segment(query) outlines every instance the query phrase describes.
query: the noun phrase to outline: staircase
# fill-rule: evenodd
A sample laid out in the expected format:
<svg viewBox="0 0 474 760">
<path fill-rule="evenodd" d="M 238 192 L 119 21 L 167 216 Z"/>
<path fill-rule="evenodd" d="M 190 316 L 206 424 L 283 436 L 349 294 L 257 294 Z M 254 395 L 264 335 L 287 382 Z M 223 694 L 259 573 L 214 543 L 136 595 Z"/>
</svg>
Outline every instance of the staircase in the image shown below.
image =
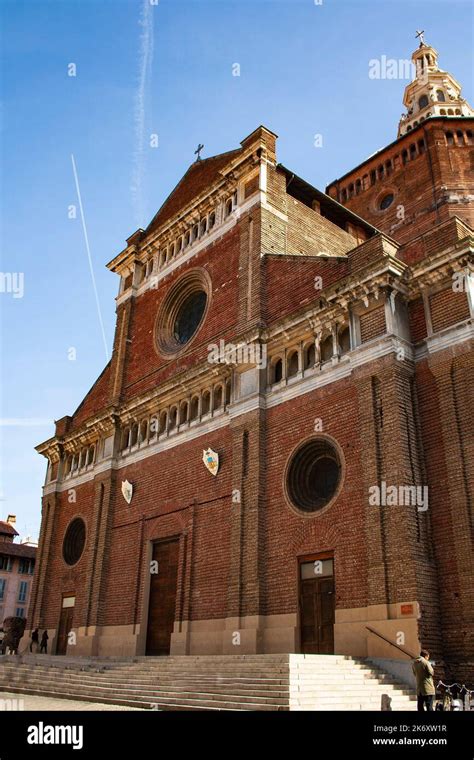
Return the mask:
<svg viewBox="0 0 474 760">
<path fill-rule="evenodd" d="M 124 659 L 55 657 L 42 655 L 0 656 L 0 691 L 39 695 L 162 710 L 381 710 L 382 695 L 390 696 L 392 710 L 416 710 L 415 697 L 405 685 L 362 658 L 339 655 L 316 655 L 282 654 L 276 655 L 201 656 L 139 657 Z"/>
</svg>

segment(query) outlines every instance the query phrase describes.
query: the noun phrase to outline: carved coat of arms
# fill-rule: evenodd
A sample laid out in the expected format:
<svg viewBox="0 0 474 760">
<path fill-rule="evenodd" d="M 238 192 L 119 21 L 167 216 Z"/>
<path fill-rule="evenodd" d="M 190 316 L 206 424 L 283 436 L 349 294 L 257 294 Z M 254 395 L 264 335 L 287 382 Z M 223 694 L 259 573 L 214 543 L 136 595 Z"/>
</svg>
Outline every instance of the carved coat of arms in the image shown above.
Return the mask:
<svg viewBox="0 0 474 760">
<path fill-rule="evenodd" d="M 127 480 L 126 480 L 122 482 L 121 488 L 122 494 L 127 504 L 130 504 L 133 494 L 133 485 Z"/>
<path fill-rule="evenodd" d="M 202 459 L 206 467 L 212 475 L 216 476 L 219 468 L 219 455 L 214 451 L 210 448 L 203 450 L 203 455 Z"/>
</svg>

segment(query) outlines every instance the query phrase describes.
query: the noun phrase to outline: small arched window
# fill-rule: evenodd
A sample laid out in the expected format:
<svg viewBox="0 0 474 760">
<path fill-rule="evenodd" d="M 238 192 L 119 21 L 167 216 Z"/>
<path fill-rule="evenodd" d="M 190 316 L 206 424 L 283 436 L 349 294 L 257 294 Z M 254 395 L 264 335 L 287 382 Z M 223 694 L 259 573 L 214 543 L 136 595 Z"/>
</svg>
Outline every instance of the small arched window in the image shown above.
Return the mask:
<svg viewBox="0 0 474 760">
<path fill-rule="evenodd" d="M 420 110 L 428 106 L 429 104 L 429 100 L 428 95 L 424 94 L 419 98 L 418 103 L 418 105 Z"/>
<path fill-rule="evenodd" d="M 202 417 L 210 412 L 210 392 L 205 390 L 202 396 Z"/>
<path fill-rule="evenodd" d="M 199 410 L 199 398 L 196 396 L 192 398 L 190 408 L 190 421 L 194 421 L 198 418 Z"/>
<path fill-rule="evenodd" d="M 232 212 L 233 207 L 232 204 L 232 198 L 231 198 L 229 199 L 228 199 L 225 205 L 225 217 L 228 217 Z"/>
<path fill-rule="evenodd" d="M 437 101 L 440 102 L 445 102 L 445 96 L 443 91 L 439 89 L 436 91 Z"/>
<path fill-rule="evenodd" d="M 222 386 L 219 385 L 214 388 L 214 405 L 213 403 L 214 410 L 217 410 L 221 408 L 223 404 L 223 395 Z"/>
<path fill-rule="evenodd" d="M 321 361 L 324 362 L 328 361 L 332 358 L 333 354 L 333 342 L 332 335 L 329 335 L 322 341 L 320 350 L 321 352 Z"/>
<path fill-rule="evenodd" d="M 215 214 L 213 211 L 209 216 L 208 227 L 210 231 L 215 225 Z"/>
<path fill-rule="evenodd" d="M 177 409 L 178 408 L 174 407 L 170 410 L 169 417 L 169 421 L 168 430 L 172 430 L 176 428 L 177 420 Z"/>
<path fill-rule="evenodd" d="M 185 401 L 181 403 L 180 408 L 180 413 L 179 420 L 180 426 L 188 421 L 188 403 L 189 402 Z"/>
<path fill-rule="evenodd" d="M 130 429 L 127 427 L 123 430 L 122 434 L 121 449 L 122 451 L 128 448 L 129 443 L 129 439 Z"/>
<path fill-rule="evenodd" d="M 154 416 L 150 418 L 149 432 L 149 436 L 150 440 L 156 437 L 158 433 L 159 429 L 159 422 L 158 417 Z"/>
<path fill-rule="evenodd" d="M 131 430 L 130 441 L 130 443 L 131 447 L 132 447 L 137 444 L 138 440 L 138 429 L 139 431 L 138 423 L 134 423 Z"/>
<path fill-rule="evenodd" d="M 461 130 L 457 130 L 456 132 L 456 136 L 458 145 L 463 145 L 464 143 L 464 136 L 462 131 Z"/>
<path fill-rule="evenodd" d="M 287 377 L 293 377 L 297 375 L 298 371 L 298 352 L 294 351 L 288 356 L 287 369 Z"/>
<path fill-rule="evenodd" d="M 91 445 L 88 450 L 87 457 L 87 465 L 92 465 L 94 461 L 95 451 L 95 446 Z"/>
<path fill-rule="evenodd" d="M 413 160 L 416 156 L 417 155 L 416 144 L 414 143 L 412 144 L 410 144 L 409 149 L 410 154 L 410 158 Z"/>
<path fill-rule="evenodd" d="M 282 359 L 278 357 L 272 366 L 272 374 L 271 381 L 273 384 L 281 381 L 283 374 L 282 370 L 283 368 Z"/>
<path fill-rule="evenodd" d="M 345 326 L 339 333 L 338 338 L 338 342 L 340 353 L 344 354 L 350 351 L 350 335 L 349 326 Z"/>
<path fill-rule="evenodd" d="M 448 145 L 454 145 L 454 136 L 452 132 L 448 131 L 447 133 L 446 131 L 446 141 Z"/>
<path fill-rule="evenodd" d="M 474 144 L 473 141 L 473 133 L 471 130 L 467 130 L 466 133 L 466 138 L 467 144 L 471 145 Z"/>
<path fill-rule="evenodd" d="M 184 247 L 186 247 L 189 245 L 190 241 L 190 233 L 191 232 L 187 231 L 184 236 Z"/>
<path fill-rule="evenodd" d="M 418 150 L 420 154 L 424 153 L 425 151 L 425 143 L 423 139 L 420 139 L 418 142 Z"/>
<path fill-rule="evenodd" d="M 207 231 L 207 219 L 205 218 L 201 220 L 200 227 L 200 235 L 203 236 Z"/>
<path fill-rule="evenodd" d="M 168 416 L 166 411 L 162 411 L 160 415 L 159 422 L 159 426 L 158 431 L 160 436 L 161 435 L 165 433 L 167 428 L 167 416 Z"/>
<path fill-rule="evenodd" d="M 402 163 L 405 165 L 408 161 L 408 153 L 406 149 L 402 151 Z"/>
<path fill-rule="evenodd" d="M 143 420 L 140 424 L 139 435 L 139 443 L 142 443 L 147 441 L 148 435 L 148 424 L 147 420 Z"/>
<path fill-rule="evenodd" d="M 305 347 L 304 354 L 304 368 L 307 369 L 314 367 L 315 361 L 315 348 L 314 341 Z"/>
<path fill-rule="evenodd" d="M 226 382 L 225 393 L 225 402 L 226 408 L 231 402 L 231 381 L 229 378 Z"/>
</svg>

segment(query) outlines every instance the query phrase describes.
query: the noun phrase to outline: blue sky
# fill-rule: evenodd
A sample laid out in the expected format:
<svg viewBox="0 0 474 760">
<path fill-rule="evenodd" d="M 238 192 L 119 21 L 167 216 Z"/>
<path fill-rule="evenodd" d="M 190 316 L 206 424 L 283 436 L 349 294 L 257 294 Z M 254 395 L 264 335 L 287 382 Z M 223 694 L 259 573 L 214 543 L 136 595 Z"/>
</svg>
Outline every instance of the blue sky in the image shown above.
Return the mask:
<svg viewBox="0 0 474 760">
<path fill-rule="evenodd" d="M 392 0 L 324 0 L 320 6 L 312 0 L 211 0 L 163 0 L 147 7 L 147 0 L 3 0 L 0 8 L 3 29 L 2 48 L 1 226 L 2 272 L 24 274 L 23 297 L 0 291 L 2 321 L 0 517 L 15 512 L 20 533 L 39 533 L 40 502 L 45 466 L 33 447 L 54 433 L 53 420 L 72 413 L 105 365 L 105 351 L 80 217 L 69 219 L 68 206 L 78 205 L 71 155 L 75 161 L 108 350 L 113 342 L 117 278 L 104 267 L 138 226 L 145 226 L 190 164 L 199 141 L 205 144 L 204 157 L 235 148 L 261 122 L 278 134 L 278 159 L 320 189 L 393 139 L 401 112 L 404 80 L 372 80 L 368 75 L 370 58 L 408 58 L 416 46 L 415 29 L 426 29 L 426 40 L 440 52 L 440 64 L 462 83 L 464 96 L 473 104 L 472 57 L 472 5 L 469 0 Z M 159 147 L 149 147 L 149 134 L 158 134 Z M 322 134 L 322 147 L 314 147 L 314 134 Z M 67 76 L 70 63 L 76 65 L 76 77 Z"/>
</svg>

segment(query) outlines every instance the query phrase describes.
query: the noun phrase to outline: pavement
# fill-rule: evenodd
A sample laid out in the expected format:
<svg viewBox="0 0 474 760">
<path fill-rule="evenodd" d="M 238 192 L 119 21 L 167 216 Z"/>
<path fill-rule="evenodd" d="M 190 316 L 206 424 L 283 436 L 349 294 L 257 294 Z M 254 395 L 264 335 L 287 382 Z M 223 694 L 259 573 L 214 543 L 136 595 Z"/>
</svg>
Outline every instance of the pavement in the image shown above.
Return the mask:
<svg viewBox="0 0 474 760">
<path fill-rule="evenodd" d="M 26 695 L 15 693 L 4 692 L 0 691 L 0 712 L 5 710 L 38 711 L 142 711 L 141 708 L 75 700 L 61 699 L 37 695 Z"/>
</svg>

